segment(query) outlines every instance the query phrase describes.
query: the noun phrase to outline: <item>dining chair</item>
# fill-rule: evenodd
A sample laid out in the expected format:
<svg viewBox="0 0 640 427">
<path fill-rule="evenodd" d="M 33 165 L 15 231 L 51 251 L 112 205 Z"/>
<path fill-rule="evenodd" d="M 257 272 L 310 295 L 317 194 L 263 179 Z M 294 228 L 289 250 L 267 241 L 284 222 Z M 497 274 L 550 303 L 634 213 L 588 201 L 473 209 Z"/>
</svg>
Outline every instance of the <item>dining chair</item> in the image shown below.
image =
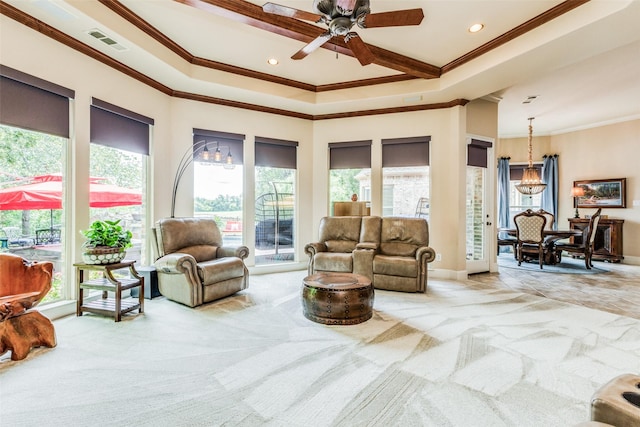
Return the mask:
<svg viewBox="0 0 640 427">
<path fill-rule="evenodd" d="M 509 235 L 504 231 L 498 231 L 497 236 L 497 256 L 501 255 L 500 254 L 500 248 L 503 246 L 508 246 L 512 247 L 513 252 L 516 259 L 517 259 L 517 239 Z"/>
<path fill-rule="evenodd" d="M 547 219 L 542 215 L 529 209 L 514 216 L 514 222 L 516 226 L 517 251 L 518 259 L 518 265 L 521 265 L 523 258 L 523 253 L 529 249 L 528 253 L 533 249 L 537 249 L 540 268 L 543 269 L 544 257 L 544 230 Z"/>
<path fill-rule="evenodd" d="M 551 213 L 542 209 L 540 209 L 536 212 L 544 216 L 547 220 L 545 230 L 553 230 L 553 226 L 555 222 L 555 216 Z M 545 250 L 548 250 L 553 247 L 554 241 L 558 239 L 553 236 L 546 236 L 544 244 Z M 553 256 L 556 257 L 555 262 L 559 262 L 556 255 L 555 251 L 553 251 Z"/>
<path fill-rule="evenodd" d="M 555 217 L 553 214 L 542 209 L 539 209 L 537 212 L 545 217 L 547 221 L 546 224 L 545 229 L 548 230 L 552 230 L 555 221 Z"/>
<path fill-rule="evenodd" d="M 574 242 L 556 242 L 555 247 L 556 255 L 557 253 L 559 259 L 563 250 L 573 255 L 580 255 L 584 256 L 586 269 L 591 269 L 593 266 L 592 261 L 592 257 L 594 250 L 594 244 L 597 228 L 600 219 L 601 209 L 600 207 L 591 217 L 588 225 L 584 230 L 581 241 L 576 242 L 574 237 Z"/>
</svg>

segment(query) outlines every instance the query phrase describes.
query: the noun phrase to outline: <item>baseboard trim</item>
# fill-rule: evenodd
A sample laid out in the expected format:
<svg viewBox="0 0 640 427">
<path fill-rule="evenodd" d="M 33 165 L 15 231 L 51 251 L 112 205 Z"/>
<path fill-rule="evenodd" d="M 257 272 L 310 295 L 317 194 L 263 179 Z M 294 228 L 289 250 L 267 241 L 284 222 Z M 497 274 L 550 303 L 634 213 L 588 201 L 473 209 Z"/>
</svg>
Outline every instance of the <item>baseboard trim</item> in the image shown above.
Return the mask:
<svg viewBox="0 0 640 427">
<path fill-rule="evenodd" d="M 468 273 L 467 270 L 455 271 L 457 270 L 440 269 L 428 270 L 428 277 L 437 279 L 465 281 L 468 277 Z M 427 281 L 427 287 L 428 285 L 428 279 Z"/>
</svg>

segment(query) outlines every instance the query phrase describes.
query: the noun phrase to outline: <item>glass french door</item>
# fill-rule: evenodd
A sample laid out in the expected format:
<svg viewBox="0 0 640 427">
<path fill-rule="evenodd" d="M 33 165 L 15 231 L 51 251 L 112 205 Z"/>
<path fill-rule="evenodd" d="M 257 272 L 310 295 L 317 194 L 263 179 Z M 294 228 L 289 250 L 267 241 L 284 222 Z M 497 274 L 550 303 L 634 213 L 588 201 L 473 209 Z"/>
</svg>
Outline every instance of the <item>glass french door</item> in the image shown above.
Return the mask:
<svg viewBox="0 0 640 427">
<path fill-rule="evenodd" d="M 490 257 L 494 241 L 496 237 L 493 232 L 494 228 L 490 212 L 492 196 L 489 191 L 488 178 L 488 168 L 467 166 L 466 193 L 466 267 L 469 274 L 490 271 Z"/>
</svg>

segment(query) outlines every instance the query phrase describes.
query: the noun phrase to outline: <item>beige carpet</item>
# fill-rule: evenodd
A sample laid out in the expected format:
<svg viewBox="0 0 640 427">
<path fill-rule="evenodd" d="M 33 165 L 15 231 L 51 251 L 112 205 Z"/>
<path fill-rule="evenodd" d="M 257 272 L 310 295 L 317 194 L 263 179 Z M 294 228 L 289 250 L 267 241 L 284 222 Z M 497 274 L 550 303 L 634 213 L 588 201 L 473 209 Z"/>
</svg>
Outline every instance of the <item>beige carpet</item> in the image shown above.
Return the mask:
<svg viewBox="0 0 640 427">
<path fill-rule="evenodd" d="M 204 307 L 190 309 L 161 298 L 146 302 L 146 314 L 129 316 L 119 324 L 100 316 L 69 317 L 55 322 L 59 347 L 34 350 L 24 361 L 0 363 L 0 426 L 461 426 L 572 426 L 589 419 L 589 399 L 597 388 L 620 373 L 640 372 L 640 321 L 569 304 L 514 292 L 473 290 L 459 282 L 430 280 L 427 295 L 376 291 L 374 318 L 362 324 L 351 326 L 323 326 L 303 318 L 299 298 L 299 284 L 305 273 L 301 271 L 251 277 L 250 290 Z"/>
</svg>

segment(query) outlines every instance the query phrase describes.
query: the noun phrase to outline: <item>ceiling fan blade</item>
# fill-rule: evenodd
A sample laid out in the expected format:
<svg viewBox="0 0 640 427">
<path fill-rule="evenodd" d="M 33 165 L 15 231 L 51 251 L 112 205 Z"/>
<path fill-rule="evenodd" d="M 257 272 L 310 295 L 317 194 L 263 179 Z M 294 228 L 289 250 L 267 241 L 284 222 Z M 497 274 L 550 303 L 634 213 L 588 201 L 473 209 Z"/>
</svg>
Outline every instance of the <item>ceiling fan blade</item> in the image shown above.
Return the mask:
<svg viewBox="0 0 640 427">
<path fill-rule="evenodd" d="M 350 32 L 345 38 L 346 43 L 356 58 L 357 58 L 361 65 L 367 65 L 373 62 L 375 58 L 369 48 L 359 36 L 356 32 Z"/>
<path fill-rule="evenodd" d="M 412 9 L 395 11 L 369 14 L 366 15 L 362 23 L 358 24 L 363 28 L 370 28 L 383 27 L 400 26 L 419 25 L 424 17 L 423 9 Z"/>
<path fill-rule="evenodd" d="M 268 2 L 263 5 L 262 8 L 264 12 L 287 17 L 294 18 L 302 20 L 314 22 L 318 22 L 321 18 L 321 16 L 313 13 L 297 9 Z"/>
<path fill-rule="evenodd" d="M 311 53 L 320 47 L 332 38 L 330 32 L 326 32 L 319 36 L 300 50 L 295 54 L 291 58 L 295 60 L 299 60 L 304 58 Z"/>
</svg>

